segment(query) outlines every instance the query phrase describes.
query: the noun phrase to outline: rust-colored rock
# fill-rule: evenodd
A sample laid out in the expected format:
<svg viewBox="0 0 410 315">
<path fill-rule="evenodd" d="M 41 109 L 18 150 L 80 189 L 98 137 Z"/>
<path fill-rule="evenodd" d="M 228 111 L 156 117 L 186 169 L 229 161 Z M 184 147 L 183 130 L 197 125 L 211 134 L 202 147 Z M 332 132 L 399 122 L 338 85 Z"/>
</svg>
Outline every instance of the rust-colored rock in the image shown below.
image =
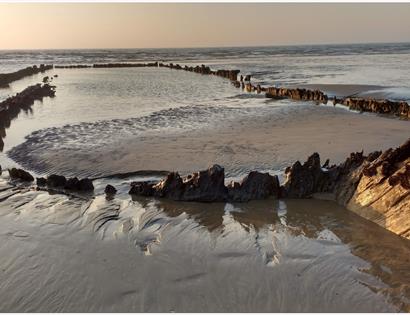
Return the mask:
<svg viewBox="0 0 410 315">
<path fill-rule="evenodd" d="M 365 157 L 362 152 L 353 153 L 340 165 L 324 168 L 320 167 L 320 159 L 318 154 L 312 155 L 302 166 L 298 161 L 286 171 L 286 179 L 282 189 L 282 197 L 306 198 L 323 193 L 332 194 L 335 200 L 352 211 L 402 236 L 410 239 L 410 138 L 404 144 L 395 149 L 389 149 L 383 152 L 376 151 Z"/>
<path fill-rule="evenodd" d="M 328 102 L 328 96 L 322 92 L 317 90 L 300 89 L 298 88 L 294 89 L 282 88 L 270 87 L 266 89 L 266 97 L 271 98 L 279 99 L 283 98 L 287 98 L 295 100 L 313 101 L 319 102 L 325 104 Z"/>
</svg>

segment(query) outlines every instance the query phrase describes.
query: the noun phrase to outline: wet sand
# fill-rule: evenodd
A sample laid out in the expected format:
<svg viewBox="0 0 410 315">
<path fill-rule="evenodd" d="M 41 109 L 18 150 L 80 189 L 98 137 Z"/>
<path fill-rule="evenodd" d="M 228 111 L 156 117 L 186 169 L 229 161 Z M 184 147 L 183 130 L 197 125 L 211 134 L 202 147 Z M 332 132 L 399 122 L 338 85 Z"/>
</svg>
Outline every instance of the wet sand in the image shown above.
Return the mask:
<svg viewBox="0 0 410 315">
<path fill-rule="evenodd" d="M 141 136 L 125 136 L 113 142 L 99 137 L 100 144 L 86 142 L 81 146 L 63 145 L 65 140 L 74 137 L 69 131 L 53 130 L 52 139 L 48 142 L 47 134 L 39 136 L 12 150 L 10 156 L 25 167 L 46 173 L 57 173 L 66 175 L 89 176 L 102 176 L 114 173 L 130 172 L 140 170 L 175 170 L 185 173 L 203 169 L 216 162 L 225 167 L 228 175 L 234 176 L 241 175 L 252 169 L 277 171 L 282 170 L 297 160 L 304 161 L 314 152 L 320 152 L 323 162 L 329 157 L 332 163 L 340 163 L 352 152 L 364 150 L 365 153 L 397 146 L 406 141 L 410 132 L 410 125 L 408 121 L 382 117 L 372 114 L 361 114 L 331 106 L 319 106 L 297 102 L 289 102 L 287 106 L 281 106 L 276 110 L 256 115 L 229 119 L 229 112 L 224 119 L 209 121 L 209 125 L 192 130 L 182 130 L 176 133 L 160 131 Z"/>
<path fill-rule="evenodd" d="M 37 311 L 94 312 L 140 311 L 241 312 L 371 312 L 409 310 L 409 276 L 407 271 L 410 254 L 409 242 L 347 211 L 331 202 L 315 200 L 273 200 L 257 201 L 246 204 L 205 204 L 169 202 L 143 198 L 132 201 L 122 196 L 110 201 L 101 196 L 88 201 L 60 195 L 51 195 L 46 192 L 7 189 L 5 182 L 0 180 L 1 198 L 11 193 L 16 194 L 0 202 L 0 302 L 2 311 L 13 312 Z"/>
</svg>

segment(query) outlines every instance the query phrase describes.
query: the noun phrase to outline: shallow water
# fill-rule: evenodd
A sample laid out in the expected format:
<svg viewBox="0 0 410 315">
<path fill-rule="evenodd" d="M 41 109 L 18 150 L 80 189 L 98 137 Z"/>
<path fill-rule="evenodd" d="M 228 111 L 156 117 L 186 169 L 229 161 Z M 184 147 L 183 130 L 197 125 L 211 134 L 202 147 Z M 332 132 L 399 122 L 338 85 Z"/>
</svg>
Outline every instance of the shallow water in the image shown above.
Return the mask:
<svg viewBox="0 0 410 315">
<path fill-rule="evenodd" d="M 190 125 L 196 123 L 191 116 L 191 121 L 185 120 L 183 116 L 177 117 L 178 112 L 169 114 L 171 121 L 162 123 L 162 117 L 167 116 L 168 110 L 182 108 L 181 113 L 185 107 L 189 109 L 195 106 L 219 106 L 218 100 L 239 93 L 228 81 L 217 77 L 211 78 L 182 71 L 172 71 L 161 68 L 122 68 L 120 69 L 78 69 L 74 70 L 56 69 L 45 74 L 34 76 L 18 81 L 10 87 L 12 91 L 18 91 L 31 84 L 38 82 L 46 74 L 50 76 L 58 73 L 59 78 L 53 78 L 53 84 L 57 86 L 55 98 L 46 98 L 41 102 L 37 102 L 32 108 L 32 112 L 27 114 L 13 122 L 13 128 L 8 132 L 5 150 L 22 141 L 22 137 L 36 130 L 52 127 L 60 127 L 82 123 L 101 123 L 106 124 L 105 128 L 109 129 L 112 123 L 114 131 L 120 122 L 141 117 L 146 120 L 143 130 L 149 126 L 153 129 L 159 126 L 165 128 L 172 128 L 176 118 L 181 118 L 180 124 Z M 235 102 L 228 99 L 223 105 Z M 136 129 L 141 126 L 137 124 Z"/>
<path fill-rule="evenodd" d="M 262 148 L 250 145 L 256 139 L 250 139 L 239 148 L 232 148 L 226 129 L 234 130 L 238 133 L 248 134 L 250 121 L 266 127 L 266 133 L 272 132 L 267 122 L 272 120 L 272 125 L 282 125 L 284 129 L 296 130 L 303 122 L 287 121 L 290 111 L 293 116 L 308 117 L 314 114 L 319 122 L 327 118 L 327 109 L 306 111 L 302 106 L 313 104 L 301 102 L 297 107 L 290 101 L 274 101 L 265 99 L 262 95 L 245 93 L 231 86 L 228 80 L 167 69 L 122 68 L 118 69 L 58 69 L 15 82 L 8 88 L 0 90 L 0 100 L 19 91 L 30 84 L 39 83 L 44 75 L 60 75 L 52 80 L 57 87 L 57 95 L 54 99 L 45 98 L 43 102 L 36 102 L 29 111 L 21 113 L 1 130 L 5 145 L 0 158 L 0 164 L 6 167 L 14 165 L 15 161 L 40 174 L 58 172 L 88 176 L 101 176 L 109 173 L 134 171 L 149 167 L 190 171 L 195 167 L 204 167 L 215 162 L 227 164 L 227 171 L 239 176 L 258 164 L 259 160 L 247 161 L 240 159 L 230 164 L 233 152 L 245 154 Z M 11 71 L 36 63 L 72 64 L 76 63 L 85 64 L 108 62 L 174 61 L 183 64 L 197 64 L 204 63 L 214 68 L 239 68 L 244 73 L 252 73 L 254 82 L 269 85 L 304 85 L 319 86 L 330 95 L 371 94 L 397 99 L 410 100 L 409 44 L 370 44 L 366 45 L 343 45 L 178 49 L 15 51 L 0 51 L 0 71 Z M 174 162 L 176 157 L 171 155 L 169 163 L 156 163 L 145 165 L 136 163 L 134 167 L 128 159 L 119 167 L 109 170 L 97 160 L 111 153 L 117 161 L 149 145 L 149 140 L 164 135 L 180 138 L 181 134 L 189 136 L 195 132 L 204 135 L 222 129 L 222 143 L 215 148 L 210 148 L 201 162 L 185 168 Z M 346 147 L 346 151 L 370 151 L 400 144 L 404 138 L 399 136 L 410 132 L 403 124 L 396 124 L 401 126 L 390 135 L 393 126 L 385 126 L 386 134 L 393 140 L 379 148 L 365 142 Z M 285 167 L 296 159 L 304 159 L 315 149 L 323 155 L 336 150 L 333 146 L 322 148 L 313 144 L 313 148 L 290 157 L 285 157 L 274 163 L 261 162 L 263 169 L 274 171 Z M 81 160 L 95 161 L 97 165 L 95 172 L 90 172 L 86 165 L 82 166 Z M 58 158 L 58 152 L 71 151 L 67 165 Z M 366 132 L 377 132 L 364 123 L 357 132 L 357 137 Z M 272 142 L 272 155 L 283 147 L 283 143 Z M 350 152 L 329 156 L 336 162 L 341 160 Z M 332 131 L 325 127 L 314 132 L 331 135 Z M 183 143 L 187 148 L 195 146 L 195 140 Z M 330 127 L 342 129 L 346 126 L 344 122 Z M 314 141 L 330 143 L 329 136 Z M 153 160 L 169 159 L 156 155 Z M 340 111 L 334 111 L 335 115 L 346 115 Z M 117 148 L 112 144 L 121 143 L 121 148 Z M 164 143 L 160 142 L 154 145 L 159 148 Z M 48 151 L 52 156 L 43 156 Z M 178 150 L 182 143 L 176 143 Z M 238 129 L 241 124 L 246 128 Z"/>
<path fill-rule="evenodd" d="M 256 80 L 268 84 L 278 83 L 283 85 L 313 83 L 366 84 L 388 86 L 401 86 L 409 88 L 409 65 L 410 43 L 382 43 L 378 44 L 320 45 L 289 46 L 204 48 L 164 49 L 74 50 L 0 51 L 0 72 L 14 71 L 23 67 L 41 63 L 66 64 L 86 64 L 116 62 L 136 62 L 157 61 L 187 63 L 194 64 L 203 63 L 217 67 L 237 67 L 244 72 L 253 74 Z"/>
<path fill-rule="evenodd" d="M 6 129 L 5 145 L 0 163 L 4 168 L 13 165 L 15 161 L 40 175 L 54 173 L 79 176 L 104 176 L 121 172 L 131 172 L 141 170 L 177 170 L 185 173 L 204 168 L 215 162 L 224 165 L 229 176 L 241 176 L 253 169 L 275 172 L 285 168 L 298 159 L 303 160 L 315 150 L 335 162 L 341 162 L 349 152 L 363 150 L 368 152 L 402 144 L 410 130 L 409 122 L 382 118 L 367 114 L 361 115 L 331 106 L 318 106 L 308 102 L 296 102 L 288 100 L 273 101 L 255 93 L 247 93 L 233 87 L 228 80 L 181 71 L 158 68 L 127 68 L 123 69 L 58 69 L 51 71 L 47 75 L 60 74 L 52 81 L 57 87 L 56 97 L 35 103 L 29 112 L 21 114 L 10 123 L 10 128 Z M 17 90 L 39 80 L 42 75 L 15 82 L 10 88 Z M 340 132 L 347 124 L 351 126 L 349 131 Z"/>
</svg>

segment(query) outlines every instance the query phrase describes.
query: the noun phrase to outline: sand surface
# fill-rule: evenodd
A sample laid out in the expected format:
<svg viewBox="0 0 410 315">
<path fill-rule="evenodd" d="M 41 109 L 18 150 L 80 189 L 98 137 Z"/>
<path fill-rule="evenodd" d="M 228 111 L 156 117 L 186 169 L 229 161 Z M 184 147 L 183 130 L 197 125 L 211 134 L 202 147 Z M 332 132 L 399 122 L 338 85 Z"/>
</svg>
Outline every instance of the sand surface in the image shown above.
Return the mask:
<svg viewBox="0 0 410 315">
<path fill-rule="evenodd" d="M 120 196 L 110 201 L 100 195 L 90 201 L 39 191 L 9 188 L 3 178 L 0 182 L 1 191 L 0 214 L 0 310 L 6 312 L 90 312 L 144 311 L 165 312 L 175 311 L 248 312 L 371 312 L 408 310 L 409 287 L 408 258 L 410 254 L 409 242 L 343 209 L 331 202 L 314 200 L 261 201 L 244 204 L 190 204 L 144 199 L 131 200 L 128 196 Z"/>
<path fill-rule="evenodd" d="M 225 167 L 228 175 L 239 176 L 253 169 L 275 171 L 282 170 L 297 160 L 305 161 L 310 154 L 317 152 L 321 155 L 323 162 L 328 158 L 334 163 L 343 162 L 350 152 L 363 151 L 367 153 L 377 150 L 382 150 L 402 144 L 410 136 L 410 122 L 396 119 L 382 117 L 372 114 L 361 114 L 341 108 L 291 102 L 286 107 L 280 106 L 274 110 L 266 113 L 262 111 L 257 115 L 211 121 L 206 126 L 195 129 L 181 130 L 175 133 L 160 131 L 141 136 L 125 136 L 115 141 L 104 140 L 98 146 L 86 141 L 82 146 L 59 145 L 72 135 L 62 129 L 59 137 L 59 130 L 53 131 L 52 139 L 48 142 L 47 134 L 14 148 L 10 155 L 28 169 L 40 170 L 45 173 L 55 172 L 67 175 L 96 176 L 141 170 L 176 170 L 184 173 L 206 168 L 215 162 Z"/>
<path fill-rule="evenodd" d="M 132 200 L 128 194 L 130 178 L 104 178 L 93 181 L 96 189 L 93 197 L 69 196 L 9 185 L 5 171 L 0 178 L 0 311 L 16 312 L 33 311 L 98 312 L 119 311 L 186 312 L 377 312 L 410 311 L 409 242 L 329 201 L 317 200 L 268 200 L 239 204 L 198 204 L 139 198 Z M 102 120 L 96 123 L 87 122 L 35 131 L 24 142 L 7 153 L 26 168 L 40 174 L 56 173 L 65 175 L 96 176 L 145 170 L 177 170 L 184 173 L 202 169 L 215 162 L 223 165 L 230 177 L 242 176 L 252 169 L 279 172 L 297 160 L 303 161 L 314 152 L 319 152 L 324 160 L 329 157 L 334 164 L 343 161 L 351 151 L 375 151 L 399 145 L 410 136 L 410 122 L 368 114 L 358 114 L 345 109 L 300 102 L 263 100 L 263 106 L 253 108 L 205 106 L 190 106 L 162 111 L 138 119 Z M 114 199 L 106 199 L 103 190 L 107 183 L 114 184 L 120 191 Z"/>
</svg>

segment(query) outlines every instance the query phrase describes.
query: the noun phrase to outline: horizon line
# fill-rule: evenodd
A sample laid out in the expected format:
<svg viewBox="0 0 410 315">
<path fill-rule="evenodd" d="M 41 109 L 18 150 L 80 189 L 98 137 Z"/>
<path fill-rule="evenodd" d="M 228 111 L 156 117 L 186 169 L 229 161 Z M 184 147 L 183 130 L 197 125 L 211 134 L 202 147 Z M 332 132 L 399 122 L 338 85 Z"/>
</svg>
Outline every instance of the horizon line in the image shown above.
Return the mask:
<svg viewBox="0 0 410 315">
<path fill-rule="evenodd" d="M 330 46 L 357 45 L 392 44 L 410 44 L 410 41 L 406 41 L 388 42 L 381 41 L 379 42 L 352 42 L 340 43 L 342 42 L 334 43 L 315 43 L 309 44 L 305 43 L 295 44 L 272 44 L 250 45 L 240 45 L 218 46 L 192 46 L 170 47 L 127 47 L 115 48 L 111 47 L 97 48 L 16 48 L 0 48 L 0 51 L 29 51 L 56 50 L 104 50 L 135 50 L 142 49 L 140 50 L 169 49 L 192 49 L 227 48 L 247 48 L 270 47 L 277 47 L 310 46 Z"/>
</svg>

